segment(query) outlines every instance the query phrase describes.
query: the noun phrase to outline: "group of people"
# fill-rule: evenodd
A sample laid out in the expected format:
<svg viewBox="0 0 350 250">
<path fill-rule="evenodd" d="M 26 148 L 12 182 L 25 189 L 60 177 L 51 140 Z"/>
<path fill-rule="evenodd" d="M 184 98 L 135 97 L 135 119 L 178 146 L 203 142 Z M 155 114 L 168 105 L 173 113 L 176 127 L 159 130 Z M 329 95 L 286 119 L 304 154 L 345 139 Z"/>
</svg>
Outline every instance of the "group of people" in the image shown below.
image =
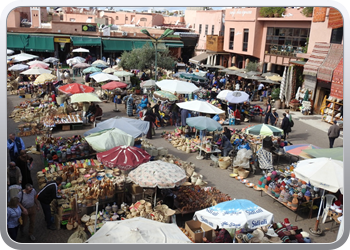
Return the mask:
<svg viewBox="0 0 350 250">
<path fill-rule="evenodd" d="M 26 153 L 25 146 L 22 138 L 18 137 L 13 133 L 11 133 L 7 142 L 7 147 L 9 151 L 10 161 L 7 171 L 8 201 L 7 212 L 7 226 L 9 235 L 12 240 L 16 241 L 18 233 L 18 231 L 24 236 L 24 228 L 29 220 L 28 233 L 30 240 L 35 241 L 34 231 L 36 212 L 40 210 L 40 204 L 45 216 L 46 225 L 48 229 L 54 230 L 56 229 L 52 224 L 50 204 L 53 199 L 59 199 L 65 197 L 58 194 L 58 187 L 62 181 L 62 177 L 57 177 L 55 181 L 49 182 L 46 185 L 38 194 L 33 187 L 33 181 L 31 175 L 31 170 L 33 167 L 33 158 Z"/>
</svg>

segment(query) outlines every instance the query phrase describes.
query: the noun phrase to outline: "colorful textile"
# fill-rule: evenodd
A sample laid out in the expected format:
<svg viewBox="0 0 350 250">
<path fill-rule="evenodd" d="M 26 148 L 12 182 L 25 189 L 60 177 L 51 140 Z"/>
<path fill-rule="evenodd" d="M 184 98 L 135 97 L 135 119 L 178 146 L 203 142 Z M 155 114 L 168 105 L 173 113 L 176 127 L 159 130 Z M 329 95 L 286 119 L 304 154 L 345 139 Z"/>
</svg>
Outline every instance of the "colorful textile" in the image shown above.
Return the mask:
<svg viewBox="0 0 350 250">
<path fill-rule="evenodd" d="M 333 71 L 337 66 L 338 65 L 340 60 L 343 56 L 343 45 L 341 44 L 331 44 L 331 46 L 328 54 L 326 58 L 319 68 L 318 71 L 317 75 L 317 79 L 322 80 L 327 82 L 331 82 L 332 81 L 332 77 Z"/>
<path fill-rule="evenodd" d="M 334 8 L 330 8 L 329 15 L 328 29 L 329 28 L 335 29 L 338 28 L 343 27 L 343 20 L 341 12 Z"/>
<path fill-rule="evenodd" d="M 327 7 L 314 7 L 313 18 L 313 22 L 324 22 L 326 17 Z"/>
<path fill-rule="evenodd" d="M 342 57 L 337 66 L 334 70 L 332 80 L 331 91 L 330 96 L 340 99 L 343 99 L 343 59 Z"/>
<path fill-rule="evenodd" d="M 260 149 L 257 154 L 258 156 L 259 167 L 262 169 L 266 169 L 270 171 L 274 170 L 273 165 L 272 153 L 263 149 Z"/>
<path fill-rule="evenodd" d="M 320 42 L 316 42 L 311 55 L 308 61 L 305 63 L 304 68 L 303 74 L 306 75 L 316 76 L 319 68 L 327 56 L 330 48 L 330 43 Z"/>
</svg>

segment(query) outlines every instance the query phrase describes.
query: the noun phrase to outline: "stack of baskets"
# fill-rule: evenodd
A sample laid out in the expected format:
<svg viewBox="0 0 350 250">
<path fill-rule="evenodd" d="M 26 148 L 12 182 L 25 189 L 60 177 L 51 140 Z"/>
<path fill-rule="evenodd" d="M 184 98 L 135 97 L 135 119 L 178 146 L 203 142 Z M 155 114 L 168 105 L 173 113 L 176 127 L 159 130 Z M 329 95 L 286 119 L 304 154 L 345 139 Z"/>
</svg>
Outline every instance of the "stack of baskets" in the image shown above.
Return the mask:
<svg viewBox="0 0 350 250">
<path fill-rule="evenodd" d="M 238 168 L 238 175 L 244 178 L 247 178 L 250 172 L 250 171 L 244 168 L 240 168 L 242 167 Z"/>
<path fill-rule="evenodd" d="M 229 157 L 220 157 L 218 161 L 218 162 L 220 169 L 226 169 L 230 166 L 231 162 L 231 158 Z"/>
</svg>

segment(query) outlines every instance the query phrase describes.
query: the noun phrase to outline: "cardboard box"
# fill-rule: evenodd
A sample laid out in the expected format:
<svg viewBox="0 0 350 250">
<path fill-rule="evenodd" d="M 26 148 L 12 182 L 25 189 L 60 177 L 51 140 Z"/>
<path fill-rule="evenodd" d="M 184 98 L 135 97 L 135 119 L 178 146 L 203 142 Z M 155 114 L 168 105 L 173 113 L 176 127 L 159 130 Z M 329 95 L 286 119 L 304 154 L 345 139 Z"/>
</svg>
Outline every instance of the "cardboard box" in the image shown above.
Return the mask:
<svg viewBox="0 0 350 250">
<path fill-rule="evenodd" d="M 31 99 L 32 95 L 31 97 L 31 94 L 25 94 L 25 98 L 27 99 Z"/>
<path fill-rule="evenodd" d="M 205 237 L 209 240 L 207 241 L 212 241 L 212 237 L 214 230 L 215 229 L 213 229 L 207 225 L 196 220 L 185 221 L 185 228 L 189 234 L 189 236 L 193 239 L 195 243 L 203 243 L 203 237 Z M 193 233 L 198 230 L 201 230 L 201 233 Z M 205 231 L 204 236 L 201 228 Z"/>
<path fill-rule="evenodd" d="M 62 125 L 62 130 L 65 131 L 70 130 L 70 125 Z"/>
<path fill-rule="evenodd" d="M 132 198 L 132 203 L 136 203 L 138 201 L 142 199 L 143 195 L 143 193 L 134 193 L 136 194 L 131 194 Z"/>
</svg>

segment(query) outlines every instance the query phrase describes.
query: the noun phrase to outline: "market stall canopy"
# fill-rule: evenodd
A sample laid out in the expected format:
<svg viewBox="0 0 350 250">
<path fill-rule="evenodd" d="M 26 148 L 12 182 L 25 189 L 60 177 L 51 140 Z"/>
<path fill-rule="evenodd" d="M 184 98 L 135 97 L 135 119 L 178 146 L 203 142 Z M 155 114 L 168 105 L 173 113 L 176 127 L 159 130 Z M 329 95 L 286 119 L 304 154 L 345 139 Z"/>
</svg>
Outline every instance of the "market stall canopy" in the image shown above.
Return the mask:
<svg viewBox="0 0 350 250">
<path fill-rule="evenodd" d="M 264 77 L 268 77 L 276 75 L 277 76 L 281 76 L 277 73 L 267 72 L 265 73 L 264 73 L 260 76 Z"/>
<path fill-rule="evenodd" d="M 305 157 L 310 158 L 315 157 L 313 158 L 324 157 L 330 158 L 336 160 L 343 161 L 344 152 L 343 151 L 343 147 L 337 147 L 333 148 L 329 148 L 309 149 L 303 149 L 302 151 L 306 154 Z"/>
<path fill-rule="evenodd" d="M 87 49 L 83 48 L 80 47 L 80 48 L 73 49 L 72 52 L 83 52 L 87 53 L 91 52 Z"/>
<path fill-rule="evenodd" d="M 107 120 L 97 123 L 96 127 L 84 133 L 84 136 L 106 129 L 115 128 L 117 128 L 129 134 L 135 138 L 139 137 L 148 133 L 149 127 L 149 122 L 140 120 L 133 119 L 122 117 L 117 117 L 115 118 L 111 118 Z"/>
<path fill-rule="evenodd" d="M 104 64 L 98 63 L 100 64 L 94 64 L 93 67 L 95 67 L 103 69 L 108 68 L 108 66 Z"/>
<path fill-rule="evenodd" d="M 177 97 L 171 93 L 167 91 L 155 91 L 153 94 L 153 95 L 155 99 L 159 99 L 163 101 L 167 100 L 171 102 L 179 99 L 177 98 L 179 97 Z"/>
<path fill-rule="evenodd" d="M 179 186 L 185 182 L 187 178 L 186 173 L 183 169 L 175 164 L 170 163 L 159 160 L 155 161 L 151 161 L 140 165 L 135 169 L 130 172 L 128 176 L 133 182 L 141 187 L 152 188 L 158 187 L 159 188 L 173 188 Z"/>
<path fill-rule="evenodd" d="M 134 144 L 134 139 L 132 136 L 117 128 L 114 128 L 110 129 L 104 130 L 94 133 L 93 133 L 85 137 L 85 139 L 94 150 L 98 152 L 103 152 L 111 149 L 117 146 L 133 146 Z"/>
<path fill-rule="evenodd" d="M 195 74 L 187 73 L 180 73 L 179 76 L 179 78 L 183 78 L 184 79 L 193 81 L 206 82 L 209 80 L 205 77 L 200 76 Z"/>
<path fill-rule="evenodd" d="M 270 212 L 252 202 L 252 201 L 244 199 L 237 199 L 233 200 L 222 202 L 212 207 L 197 211 L 194 214 L 194 218 L 207 225 L 215 229 L 216 227 L 223 228 L 230 228 L 241 229 L 247 227 L 252 230 L 264 226 L 271 225 L 273 222 L 274 214 Z"/>
<path fill-rule="evenodd" d="M 58 90 L 66 94 L 70 94 L 85 93 L 89 93 L 94 91 L 94 88 L 89 86 L 84 85 L 84 84 L 75 83 L 71 83 L 59 87 Z"/>
<path fill-rule="evenodd" d="M 233 92 L 232 90 L 228 90 L 224 89 L 226 90 L 221 90 L 216 97 L 218 99 L 222 100 L 226 100 L 226 96 L 233 93 Z"/>
<path fill-rule="evenodd" d="M 246 77 L 246 79 L 260 81 L 261 80 L 265 80 L 265 78 L 258 76 L 254 75 L 252 76 Z"/>
<path fill-rule="evenodd" d="M 33 63 L 35 64 L 32 64 L 31 63 L 30 68 L 40 68 L 47 69 L 50 67 L 48 66 L 43 64 L 37 63 Z"/>
<path fill-rule="evenodd" d="M 199 88 L 194 84 L 189 82 L 176 80 L 164 80 L 156 82 L 156 85 L 162 90 L 168 91 L 174 94 L 175 92 L 178 94 L 190 94 L 199 90 Z"/>
<path fill-rule="evenodd" d="M 109 74 L 105 73 L 100 72 L 102 73 L 98 74 L 91 76 L 91 75 L 89 76 L 95 80 L 95 81 L 99 83 L 99 82 L 112 81 L 120 81 L 120 78 L 114 75 Z"/>
<path fill-rule="evenodd" d="M 71 98 L 71 103 L 88 102 L 102 102 L 98 96 L 94 93 L 75 93 L 77 94 L 73 94 L 70 98 Z"/>
<path fill-rule="evenodd" d="M 93 73 L 92 73 L 88 76 L 91 78 L 95 75 L 102 73 L 104 72 L 95 72 Z"/>
<path fill-rule="evenodd" d="M 241 103 L 248 101 L 249 101 L 249 94 L 243 91 L 232 91 L 232 93 L 228 93 L 226 96 L 226 98 L 227 102 L 236 104 Z"/>
<path fill-rule="evenodd" d="M 193 74 L 203 77 L 205 77 L 207 72 L 206 71 L 198 70 L 199 71 L 194 71 Z"/>
<path fill-rule="evenodd" d="M 162 244 L 168 243 L 172 244 L 177 243 L 193 243 L 179 228 L 176 224 L 170 223 L 164 223 L 140 217 L 130 219 L 107 222 L 95 233 L 85 243 L 164 243 Z"/>
<path fill-rule="evenodd" d="M 245 73 L 237 73 L 236 75 L 243 78 L 246 78 L 251 77 Z"/>
<path fill-rule="evenodd" d="M 247 128 L 245 131 L 246 134 L 258 135 L 265 136 L 279 136 L 283 135 L 283 130 L 277 127 L 271 125 L 265 124 L 260 124 L 258 125 L 257 125 Z"/>
<path fill-rule="evenodd" d="M 203 53 L 202 53 L 196 56 L 189 59 L 189 62 L 196 64 L 198 64 L 207 59 L 209 55 L 209 54 L 205 52 Z"/>
<path fill-rule="evenodd" d="M 255 71 L 249 71 L 245 73 L 250 76 L 254 76 L 261 75 L 261 72 Z"/>
<path fill-rule="evenodd" d="M 54 75 L 48 73 L 44 73 L 44 74 L 39 75 L 34 82 L 34 85 L 36 85 L 48 83 L 53 81 L 57 79 L 58 78 Z"/>
<path fill-rule="evenodd" d="M 198 112 L 202 113 L 213 114 L 218 114 L 225 113 L 225 111 L 216 107 L 213 105 L 205 101 L 195 100 L 191 101 L 178 103 L 177 104 L 180 108 Z"/>
<path fill-rule="evenodd" d="M 186 118 L 186 122 L 190 127 L 194 127 L 199 130 L 215 131 L 219 130 L 218 131 L 222 130 L 222 128 L 221 124 L 214 120 L 208 117 L 204 116 L 199 116 L 195 117 L 192 117 Z"/>
<path fill-rule="evenodd" d="M 277 75 L 272 75 L 274 76 L 267 76 L 266 79 L 273 81 L 281 81 L 282 79 L 282 77 Z"/>
<path fill-rule="evenodd" d="M 112 74 L 119 77 L 123 77 L 132 76 L 135 74 L 127 71 L 116 71 Z"/>
<path fill-rule="evenodd" d="M 206 65 L 202 65 L 202 67 L 210 68 L 214 68 L 223 69 L 226 67 L 219 65 L 214 65 L 204 64 Z"/>
<path fill-rule="evenodd" d="M 98 161 L 99 161 L 109 168 L 118 168 L 122 170 L 129 170 L 133 169 L 138 166 L 149 161 L 151 157 L 146 151 L 137 147 L 131 146 L 117 146 L 107 151 L 98 153 L 96 156 Z"/>
<path fill-rule="evenodd" d="M 303 157 L 307 154 L 302 152 L 304 151 L 302 150 L 309 149 L 319 149 L 319 147 L 312 144 L 294 144 L 296 145 L 284 146 L 284 149 L 285 153 L 291 154 L 297 156 Z"/>
<path fill-rule="evenodd" d="M 151 79 L 144 81 L 140 83 L 140 86 L 143 88 L 151 88 L 156 86 L 156 84 L 155 80 Z"/>
<path fill-rule="evenodd" d="M 296 167 L 294 171 L 296 178 L 300 179 L 316 187 L 335 193 L 339 190 L 343 193 L 344 189 L 344 175 L 343 162 L 338 160 L 334 160 L 330 158 L 321 157 L 317 158 L 304 160 L 298 162 Z"/>
<path fill-rule="evenodd" d="M 20 73 L 20 74 L 29 75 L 40 75 L 45 73 L 47 74 L 51 74 L 52 71 L 50 70 L 45 69 L 41 68 L 32 68 L 27 70 L 26 70 Z"/>
<path fill-rule="evenodd" d="M 24 64 L 16 64 L 8 68 L 9 71 L 21 71 L 25 70 L 29 68 L 29 66 Z"/>
<path fill-rule="evenodd" d="M 91 66 L 90 64 L 84 63 L 78 63 L 74 65 L 73 64 L 72 68 L 87 68 Z"/>
<path fill-rule="evenodd" d="M 10 55 L 14 53 L 14 51 L 9 49 L 7 49 L 7 55 Z"/>
<path fill-rule="evenodd" d="M 50 63 L 58 62 L 60 60 L 54 57 L 49 57 L 45 59 L 44 58 L 43 62 Z"/>
<path fill-rule="evenodd" d="M 102 85 L 102 89 L 112 90 L 118 88 L 126 88 L 127 86 L 127 84 L 120 82 L 114 81 L 110 81 L 112 82 L 108 82 L 107 84 Z"/>
<path fill-rule="evenodd" d="M 232 71 L 234 70 L 232 70 L 226 71 L 226 74 L 229 75 L 236 75 L 244 73 L 241 71 L 236 71 L 238 70 Z"/>
<path fill-rule="evenodd" d="M 101 72 L 102 70 L 100 68 L 94 67 L 92 65 L 92 68 L 89 64 L 89 67 L 84 69 L 83 72 L 85 74 L 97 72 Z"/>
<path fill-rule="evenodd" d="M 241 69 L 235 66 L 232 66 L 228 68 L 229 70 L 238 71 L 244 72 L 246 70 L 242 69 Z"/>
<path fill-rule="evenodd" d="M 278 82 L 277 81 L 267 80 L 266 80 L 260 80 L 258 81 L 262 83 L 275 84 L 282 84 Z"/>
</svg>

